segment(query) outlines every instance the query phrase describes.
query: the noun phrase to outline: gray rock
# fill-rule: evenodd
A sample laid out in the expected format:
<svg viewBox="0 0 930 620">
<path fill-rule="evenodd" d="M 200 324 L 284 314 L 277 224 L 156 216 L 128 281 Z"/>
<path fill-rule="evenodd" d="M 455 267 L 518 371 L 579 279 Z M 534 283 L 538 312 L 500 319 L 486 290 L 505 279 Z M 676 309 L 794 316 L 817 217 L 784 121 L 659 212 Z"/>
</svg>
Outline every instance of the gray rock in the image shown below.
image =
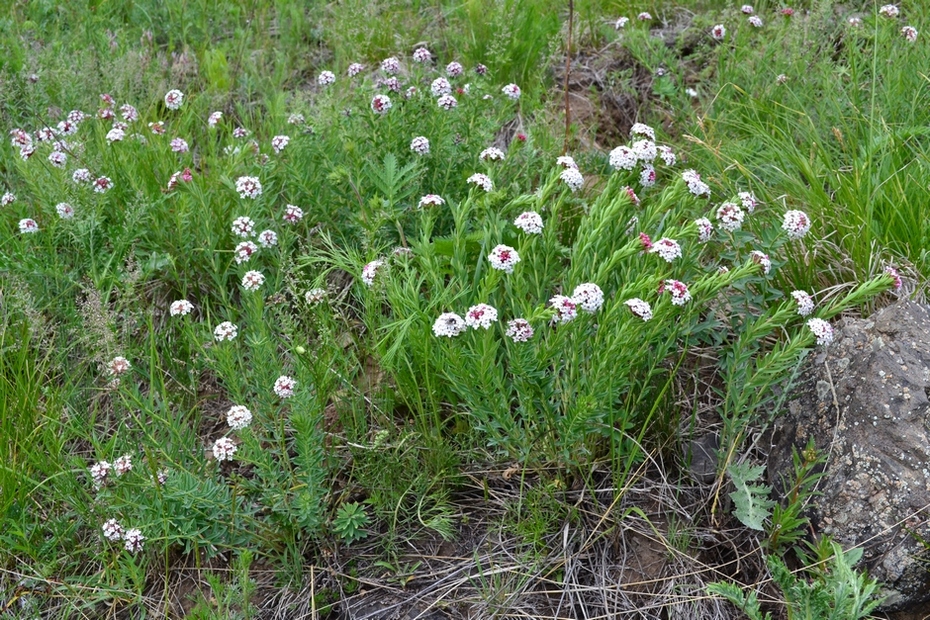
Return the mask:
<svg viewBox="0 0 930 620">
<path fill-rule="evenodd" d="M 810 354 L 797 386 L 788 401 L 788 413 L 777 420 L 767 471 L 777 491 L 784 488 L 783 478 L 792 472 L 791 447 L 801 450 L 813 435 L 818 449 L 828 455 L 824 477 L 816 487 L 822 495 L 813 498 L 811 515 L 814 531 L 829 534 L 845 548 L 861 546 L 864 550 L 861 566 L 883 585 L 884 610 L 906 609 L 930 601 L 930 553 L 921 541 L 930 542 L 930 341 L 930 310 L 913 302 L 902 302 L 879 311 L 868 320 L 848 320 L 837 330 L 833 344 Z"/>
</svg>

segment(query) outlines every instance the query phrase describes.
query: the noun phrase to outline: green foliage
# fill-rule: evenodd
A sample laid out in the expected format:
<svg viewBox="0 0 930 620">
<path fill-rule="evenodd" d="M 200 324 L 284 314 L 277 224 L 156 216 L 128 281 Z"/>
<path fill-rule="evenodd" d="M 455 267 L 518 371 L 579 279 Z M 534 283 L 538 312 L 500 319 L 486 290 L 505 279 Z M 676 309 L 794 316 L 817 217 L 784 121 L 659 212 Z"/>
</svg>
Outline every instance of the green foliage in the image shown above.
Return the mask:
<svg viewBox="0 0 930 620">
<path fill-rule="evenodd" d="M 768 567 L 775 583 L 784 595 L 787 617 L 793 620 L 855 620 L 867 617 L 882 601 L 874 596 L 879 586 L 863 573 L 855 571 L 852 567 L 861 559 L 862 549 L 855 548 L 845 552 L 835 543 L 831 543 L 832 553 L 822 570 L 816 571 L 812 578 L 790 571 L 777 556 L 767 556 Z M 767 613 L 763 615 L 756 594 L 752 592 L 747 593 L 733 583 L 717 582 L 707 587 L 709 592 L 726 598 L 749 616 L 750 620 L 766 620 L 772 616 Z"/>
<path fill-rule="evenodd" d="M 776 503 L 769 498 L 771 487 L 760 484 L 753 484 L 761 478 L 765 470 L 765 466 L 753 466 L 746 463 L 732 463 L 727 470 L 736 490 L 730 494 L 735 506 L 735 515 L 743 524 L 752 529 L 762 531 L 764 527 L 764 521 L 770 517 L 772 508 Z"/>
<path fill-rule="evenodd" d="M 369 525 L 369 518 L 364 506 L 356 502 L 342 504 L 338 509 L 337 513 L 332 523 L 333 530 L 340 539 L 348 545 L 354 542 L 368 537 L 369 533 L 365 528 Z"/>
</svg>

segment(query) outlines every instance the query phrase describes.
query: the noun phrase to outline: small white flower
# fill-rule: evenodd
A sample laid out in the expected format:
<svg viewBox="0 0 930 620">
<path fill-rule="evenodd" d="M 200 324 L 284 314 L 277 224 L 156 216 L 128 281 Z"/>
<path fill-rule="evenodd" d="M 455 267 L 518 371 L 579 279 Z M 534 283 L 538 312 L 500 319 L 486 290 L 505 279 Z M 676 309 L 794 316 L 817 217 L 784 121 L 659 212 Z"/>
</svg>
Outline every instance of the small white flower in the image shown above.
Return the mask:
<svg viewBox="0 0 930 620">
<path fill-rule="evenodd" d="M 385 95 L 378 94 L 373 97 L 371 104 L 371 108 L 375 113 L 383 114 L 392 108 L 392 103 L 389 97 Z"/>
<path fill-rule="evenodd" d="M 242 279 L 242 287 L 248 291 L 255 291 L 259 289 L 264 282 L 265 278 L 260 272 L 252 270 L 247 272 Z"/>
<path fill-rule="evenodd" d="M 829 345 L 833 340 L 834 335 L 832 326 L 825 320 L 817 318 L 812 318 L 807 321 L 807 325 L 816 338 L 817 345 Z"/>
<path fill-rule="evenodd" d="M 796 210 L 790 210 L 785 213 L 782 228 L 787 234 L 790 239 L 794 240 L 803 238 L 809 232 L 811 225 L 809 218 L 804 212 Z"/>
<path fill-rule="evenodd" d="M 94 192 L 102 194 L 113 188 L 113 183 L 111 179 L 107 177 L 99 177 L 93 181 L 93 186 Z"/>
<path fill-rule="evenodd" d="M 227 424 L 234 430 L 241 430 L 249 426 L 252 421 L 252 412 L 247 408 L 240 405 L 233 405 L 227 412 Z"/>
<path fill-rule="evenodd" d="M 759 17 L 754 15 L 749 17 L 748 22 L 750 25 L 756 28 L 760 28 L 763 27 L 763 20 Z"/>
<path fill-rule="evenodd" d="M 430 91 L 433 96 L 437 98 L 444 95 L 448 95 L 452 93 L 452 89 L 451 85 L 447 79 L 443 77 L 439 77 L 432 81 L 430 87 Z"/>
<path fill-rule="evenodd" d="M 318 84 L 325 87 L 334 83 L 336 78 L 334 73 L 332 71 L 324 70 L 319 75 L 317 79 Z"/>
<path fill-rule="evenodd" d="M 189 152 L 189 146 L 187 142 L 182 138 L 176 137 L 170 141 L 170 147 L 173 152 L 182 153 Z"/>
<path fill-rule="evenodd" d="M 624 302 L 630 309 L 633 314 L 645 321 L 649 321 L 653 316 L 652 310 L 649 303 L 639 298 L 633 298 Z"/>
<path fill-rule="evenodd" d="M 385 73 L 392 75 L 397 73 L 400 69 L 400 63 L 396 57 L 390 57 L 383 60 L 380 65 L 381 70 Z"/>
<path fill-rule="evenodd" d="M 720 205 L 716 213 L 717 219 L 721 228 L 729 232 L 733 232 L 737 230 L 741 227 L 745 216 L 741 208 L 734 203 L 727 202 Z"/>
<path fill-rule="evenodd" d="M 700 218 L 694 221 L 699 233 L 699 238 L 700 242 L 705 243 L 712 237 L 714 230 L 713 224 L 706 218 Z"/>
<path fill-rule="evenodd" d="M 228 321 L 226 321 L 219 324 L 214 331 L 214 336 L 216 340 L 220 342 L 233 340 L 237 337 L 238 329 L 236 325 Z"/>
<path fill-rule="evenodd" d="M 652 20 L 652 16 L 650 13 L 646 12 L 642 12 L 637 15 L 637 19 L 640 21 L 650 21 Z"/>
<path fill-rule="evenodd" d="M 656 172 L 654 168 L 651 164 L 644 164 L 640 176 L 640 184 L 645 188 L 653 187 L 655 185 L 657 178 Z"/>
<path fill-rule="evenodd" d="M 67 203 L 63 202 L 56 205 L 56 211 L 61 219 L 70 219 L 74 217 L 75 211 L 73 207 Z"/>
<path fill-rule="evenodd" d="M 303 218 L 304 214 L 301 208 L 295 205 L 287 204 L 283 217 L 284 222 L 291 224 L 295 224 Z"/>
<path fill-rule="evenodd" d="M 625 28 L 629 21 L 629 17 L 621 17 L 616 20 L 614 26 L 616 30 L 619 30 Z"/>
<path fill-rule="evenodd" d="M 487 304 L 482 303 L 471 307 L 466 313 L 465 320 L 466 325 L 476 330 L 480 328 L 489 329 L 493 323 L 498 321 L 498 313 L 496 309 Z"/>
<path fill-rule="evenodd" d="M 272 148 L 276 154 L 281 153 L 288 144 L 290 140 L 290 137 L 286 135 L 277 135 L 272 138 L 271 143 Z"/>
<path fill-rule="evenodd" d="M 505 159 L 505 155 L 503 151 L 496 147 L 488 147 L 482 151 L 479 155 L 479 159 L 483 161 L 501 161 Z"/>
<path fill-rule="evenodd" d="M 9 192 L 5 192 L 0 199 L 0 206 L 7 206 L 16 201 L 16 197 L 13 193 Z"/>
<path fill-rule="evenodd" d="M 259 179 L 257 177 L 247 176 L 242 176 L 237 179 L 236 184 L 236 190 L 242 199 L 256 199 L 262 195 L 262 186 Z"/>
<path fill-rule="evenodd" d="M 438 195 L 432 194 L 429 194 L 422 196 L 419 202 L 419 208 L 425 208 L 431 206 L 441 206 L 446 203 L 443 198 Z"/>
<path fill-rule="evenodd" d="M 754 262 L 762 266 L 764 275 L 769 275 L 771 268 L 771 261 L 768 255 L 760 251 L 756 250 L 751 252 L 751 257 Z"/>
<path fill-rule="evenodd" d="M 295 380 L 289 376 L 283 375 L 276 379 L 273 388 L 274 393 L 280 398 L 285 399 L 292 397 L 297 384 Z"/>
<path fill-rule="evenodd" d="M 420 63 L 426 63 L 431 61 L 432 56 L 428 49 L 423 47 L 419 47 L 413 52 L 412 57 L 415 62 Z"/>
<path fill-rule="evenodd" d="M 125 131 L 119 128 L 113 127 L 115 128 L 110 129 L 106 135 L 106 140 L 110 143 L 121 141 L 125 138 Z"/>
<path fill-rule="evenodd" d="M 237 450 L 237 447 L 233 441 L 226 437 L 222 437 L 216 440 L 212 448 L 213 457 L 218 461 L 231 461 Z"/>
<path fill-rule="evenodd" d="M 491 192 L 493 189 L 493 184 L 491 180 L 488 176 L 481 173 L 476 173 L 471 176 L 467 179 L 467 183 L 474 184 L 482 188 L 487 192 Z"/>
<path fill-rule="evenodd" d="M 801 316 L 806 316 L 813 312 L 815 305 L 813 299 L 806 291 L 797 290 L 790 293 L 797 305 L 797 313 Z"/>
<path fill-rule="evenodd" d="M 914 27 L 910 26 L 903 26 L 900 32 L 906 40 L 911 43 L 915 42 L 918 36 L 918 31 Z"/>
<path fill-rule="evenodd" d="M 123 528 L 116 518 L 111 518 L 102 525 L 103 534 L 106 539 L 114 542 L 122 539 L 124 532 Z"/>
<path fill-rule="evenodd" d="M 298 113 L 293 113 L 288 116 L 287 123 L 293 125 L 303 125 L 305 122 L 305 118 L 302 114 Z"/>
<path fill-rule="evenodd" d="M 106 366 L 108 375 L 110 376 L 117 377 L 122 375 L 129 371 L 132 367 L 130 362 L 124 356 L 116 356 L 109 361 Z"/>
<path fill-rule="evenodd" d="M 541 234 L 543 230 L 544 224 L 540 214 L 534 211 L 528 211 L 519 215 L 514 221 L 515 226 L 527 234 Z"/>
<path fill-rule="evenodd" d="M 430 144 L 428 138 L 421 136 L 413 138 L 410 144 L 410 149 L 414 152 L 420 155 L 427 155 L 430 151 Z"/>
<path fill-rule="evenodd" d="M 696 196 L 710 196 L 710 189 L 708 185 L 702 181 L 700 175 L 692 169 L 683 171 L 682 178 L 686 183 L 690 193 Z"/>
<path fill-rule="evenodd" d="M 667 280 L 662 283 L 659 290 L 660 294 L 667 291 L 671 297 L 672 305 L 683 305 L 691 300 L 691 296 L 687 286 L 685 283 L 675 280 Z"/>
<path fill-rule="evenodd" d="M 657 146 L 650 140 L 645 139 L 636 141 L 631 145 L 631 149 L 639 162 L 652 163 L 658 155 Z"/>
<path fill-rule="evenodd" d="M 511 83 L 511 84 L 506 85 L 500 90 L 504 95 L 513 100 L 518 100 L 521 95 L 521 89 L 515 84 Z"/>
<path fill-rule="evenodd" d="M 741 8 L 741 12 L 744 14 L 748 15 L 752 15 L 754 13 L 754 9 L 752 5 L 743 5 Z"/>
<path fill-rule="evenodd" d="M 451 110 L 457 107 L 457 100 L 450 94 L 446 94 L 448 95 L 443 95 L 437 99 L 437 105 L 441 108 L 447 110 Z"/>
<path fill-rule="evenodd" d="M 610 166 L 616 170 L 632 170 L 638 164 L 638 158 L 635 152 L 629 147 L 621 145 L 610 152 L 609 159 Z"/>
<path fill-rule="evenodd" d="M 534 331 L 531 325 L 526 319 L 520 318 L 516 318 L 509 321 L 505 334 L 515 342 L 525 342 L 531 339 L 534 334 Z"/>
<path fill-rule="evenodd" d="M 512 273 L 516 264 L 521 260 L 516 250 L 512 247 L 500 244 L 496 246 L 491 252 L 488 257 L 489 262 L 493 268 L 508 273 Z"/>
<path fill-rule="evenodd" d="M 90 183 L 93 179 L 93 178 L 89 170 L 85 168 L 76 169 L 72 175 L 72 179 L 74 183 L 78 184 L 83 183 Z"/>
<path fill-rule="evenodd" d="M 573 157 L 569 156 L 559 156 L 556 161 L 557 165 L 558 165 L 564 168 L 573 168 L 577 169 L 578 166 Z"/>
<path fill-rule="evenodd" d="M 568 323 L 577 317 L 577 302 L 571 298 L 563 295 L 557 295 L 548 300 L 555 312 L 552 318 L 553 323 Z"/>
<path fill-rule="evenodd" d="M 358 74 L 365 69 L 363 64 L 357 63 L 351 63 L 347 69 L 347 77 L 353 77 Z"/>
<path fill-rule="evenodd" d="M 36 233 L 40 230 L 36 221 L 30 218 L 24 218 L 19 221 L 18 226 L 21 234 L 25 234 Z"/>
<path fill-rule="evenodd" d="M 669 263 L 682 256 L 682 251 L 680 246 L 675 240 L 667 238 L 662 238 L 653 243 L 650 253 L 656 253 L 664 260 Z"/>
<path fill-rule="evenodd" d="M 182 106 L 184 97 L 183 93 L 180 90 L 174 89 L 169 91 L 166 94 L 164 99 L 166 107 L 171 110 L 178 110 Z"/>
<path fill-rule="evenodd" d="M 633 124 L 630 130 L 631 136 L 638 135 L 643 136 L 647 138 L 651 141 L 655 141 L 655 132 L 653 128 L 645 124 L 637 122 Z"/>
<path fill-rule="evenodd" d="M 65 167 L 68 157 L 64 152 L 55 150 L 48 155 L 48 160 L 54 167 L 61 168 Z"/>
<path fill-rule="evenodd" d="M 243 241 L 237 245 L 234 251 L 235 263 L 240 264 L 248 261 L 254 253 L 258 251 L 258 246 L 254 243 L 250 241 Z"/>
<path fill-rule="evenodd" d="M 193 311 L 194 307 L 192 303 L 185 299 L 177 300 L 172 303 L 169 308 L 169 312 L 171 316 L 185 316 L 189 314 Z"/>
<path fill-rule="evenodd" d="M 573 192 L 575 192 L 583 187 L 584 179 L 581 173 L 575 168 L 566 168 L 560 173 L 560 178 L 569 188 Z"/>
<path fill-rule="evenodd" d="M 463 66 L 458 62 L 454 61 L 449 63 L 446 67 L 446 71 L 449 76 L 455 78 L 463 73 Z"/>
<path fill-rule="evenodd" d="M 455 313 L 449 312 L 440 315 L 433 324 L 432 330 L 435 336 L 440 337 L 447 337 L 451 338 L 459 335 L 468 329 L 464 319 Z"/>
<path fill-rule="evenodd" d="M 246 216 L 240 216 L 234 220 L 231 227 L 233 234 L 240 237 L 247 238 L 253 235 L 255 223 L 252 219 Z"/>
<path fill-rule="evenodd" d="M 375 278 L 379 269 L 384 265 L 384 260 L 375 260 L 368 263 L 363 267 L 361 277 L 362 281 L 369 287 L 373 286 Z"/>
<path fill-rule="evenodd" d="M 129 553 L 138 553 L 143 550 L 145 537 L 142 534 L 140 530 L 136 528 L 133 528 L 126 531 L 123 537 L 124 547 Z"/>
<path fill-rule="evenodd" d="M 574 290 L 571 299 L 586 312 L 590 313 L 594 313 L 602 306 L 604 299 L 604 295 L 599 286 L 593 283 L 584 283 L 577 286 Z"/>
<path fill-rule="evenodd" d="M 711 34 L 714 39 L 719 41 L 724 39 L 726 35 L 726 30 L 722 23 L 714 26 L 711 30 Z"/>
<path fill-rule="evenodd" d="M 105 483 L 112 466 L 108 461 L 99 461 L 90 467 L 90 472 L 95 488 L 100 488 Z"/>
<path fill-rule="evenodd" d="M 278 240 L 277 235 L 274 231 L 270 230 L 263 230 L 258 236 L 259 244 L 263 247 L 267 248 L 272 247 L 276 245 Z"/>
<path fill-rule="evenodd" d="M 880 7 L 879 14 L 885 17 L 891 18 L 895 18 L 899 16 L 900 12 L 899 8 L 893 4 L 888 4 Z"/>
<path fill-rule="evenodd" d="M 743 207 L 749 214 L 753 213 L 758 204 L 757 200 L 753 193 L 749 192 L 739 192 L 738 197 Z"/>
<path fill-rule="evenodd" d="M 121 476 L 126 473 L 132 470 L 132 461 L 130 453 L 117 458 L 113 464 L 113 468 L 117 476 Z"/>
<path fill-rule="evenodd" d="M 224 114 L 220 111 L 213 111 L 208 117 L 207 121 L 210 128 L 215 128 L 222 118 Z"/>
</svg>

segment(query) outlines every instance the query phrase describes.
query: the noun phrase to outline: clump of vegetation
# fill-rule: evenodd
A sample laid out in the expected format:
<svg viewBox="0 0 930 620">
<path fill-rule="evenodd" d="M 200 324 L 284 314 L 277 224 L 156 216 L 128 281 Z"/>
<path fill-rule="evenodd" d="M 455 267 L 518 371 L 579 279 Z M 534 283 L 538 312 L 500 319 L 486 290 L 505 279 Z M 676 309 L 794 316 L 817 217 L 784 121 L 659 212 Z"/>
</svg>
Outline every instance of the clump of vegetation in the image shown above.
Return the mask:
<svg viewBox="0 0 930 620">
<path fill-rule="evenodd" d="M 812 98 L 819 73 L 761 84 L 761 75 L 777 63 L 752 37 L 770 36 L 780 49 L 835 34 L 820 6 L 804 17 L 764 9 L 699 16 L 678 37 L 696 45 L 658 46 L 647 12 L 624 23 L 593 2 L 577 4 L 582 45 L 614 38 L 639 63 L 665 65 L 647 97 L 656 102 L 610 151 L 560 152 L 565 136 L 552 128 L 562 99 L 538 65 L 559 50 L 564 6 L 556 3 L 538 20 L 530 3 L 468 3 L 427 9 L 416 3 L 346 3 L 313 22 L 296 3 L 227 5 L 224 13 L 171 1 L 82 11 L 66 5 L 17 7 L 0 25 L 11 52 L 0 64 L 5 93 L 0 250 L 0 432 L 0 533 L 5 607 L 58 618 L 119 607 L 129 613 L 257 618 L 273 598 L 261 586 L 306 593 L 277 599 L 282 608 L 334 612 L 376 578 L 410 589 L 432 574 L 431 596 L 465 589 L 484 614 L 507 614 L 545 580 L 585 605 L 584 588 L 598 581 L 631 582 L 577 570 L 567 550 L 608 558 L 607 535 L 655 540 L 664 567 L 702 554 L 686 505 L 692 501 L 707 518 L 733 518 L 768 537 L 756 566 L 775 575 L 790 609 L 823 598 L 837 579 L 857 587 L 831 607 L 860 618 L 874 607 L 872 583 L 851 569 L 857 557 L 820 540 L 815 564 L 832 563 L 813 587 L 792 578 L 780 556 L 799 551 L 816 456 L 797 457 L 796 492 L 785 507 L 774 504 L 746 455 L 745 436 L 779 413 L 781 395 L 807 351 L 832 341 L 831 319 L 903 286 L 900 275 L 876 257 L 922 266 L 913 226 L 886 226 L 888 218 L 917 217 L 915 195 L 882 124 L 878 92 L 816 115 L 816 131 L 841 118 L 857 127 L 829 148 L 807 133 L 768 131 L 791 116 L 777 94 L 804 80 Z M 852 84 L 872 79 L 882 59 L 913 43 L 876 14 L 847 36 Z M 676 457 L 694 425 L 711 420 L 720 433 L 712 492 L 694 490 Z M 507 551 L 474 556 L 441 591 L 423 545 L 452 546 L 470 535 Z M 870 205 L 856 228 L 830 207 L 845 190 L 851 197 L 896 200 L 903 214 Z M 660 603 L 693 613 L 726 613 L 697 580 L 680 587 L 689 596 Z M 736 592 L 721 568 L 710 591 L 763 618 L 757 599 Z M 176 602 L 173 573 L 206 570 L 208 587 Z M 649 480 L 663 486 L 664 518 L 633 490 Z M 849 181 L 858 161 L 871 177 L 867 188 Z M 695 62 L 707 73 L 699 91 L 689 90 Z M 753 152 L 759 144 L 804 169 Z M 617 587 L 610 596 L 665 596 Z M 375 17 L 392 27 L 359 29 Z M 506 553 L 524 567 L 500 568 Z M 681 122 L 672 133 L 653 119 Z"/>
</svg>

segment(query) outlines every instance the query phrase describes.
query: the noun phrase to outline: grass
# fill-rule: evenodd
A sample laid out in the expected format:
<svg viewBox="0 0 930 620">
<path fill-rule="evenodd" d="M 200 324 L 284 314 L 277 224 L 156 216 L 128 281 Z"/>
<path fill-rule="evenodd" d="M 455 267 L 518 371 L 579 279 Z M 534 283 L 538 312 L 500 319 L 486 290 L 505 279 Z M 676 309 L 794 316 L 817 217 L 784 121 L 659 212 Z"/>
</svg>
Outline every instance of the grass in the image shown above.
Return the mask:
<svg viewBox="0 0 930 620">
<path fill-rule="evenodd" d="M 928 232 L 918 209 L 924 187 L 924 79 L 915 69 L 924 40 L 909 45 L 887 19 L 864 10 L 862 29 L 853 30 L 819 2 L 789 19 L 760 4 L 766 27 L 754 32 L 733 8 L 653 6 L 649 24 L 634 18 L 644 8 L 581 0 L 575 4 L 577 57 L 617 54 L 609 74 L 588 82 L 628 91 L 647 104 L 629 117 L 650 124 L 679 159 L 673 164 L 654 154 L 656 185 L 617 163 L 615 153 L 581 150 L 579 125 L 568 136 L 583 181 L 577 187 L 563 155 L 562 98 L 550 67 L 564 67 L 567 5 L 519 0 L 316 4 L 141 1 L 130 3 L 21 3 L 0 21 L 3 127 L 33 133 L 36 153 L 23 158 L 13 136 L 0 147 L 0 188 L 15 197 L 0 209 L 0 586 L 3 608 L 50 617 L 270 617 L 273 613 L 352 614 L 372 605 L 371 587 L 418 592 L 427 600 L 454 600 L 482 615 L 560 617 L 572 610 L 666 609 L 706 617 L 735 617 L 722 597 L 706 597 L 706 586 L 747 609 L 756 604 L 720 584 L 777 571 L 783 599 L 793 606 L 808 592 L 784 573 L 783 557 L 798 558 L 805 491 L 785 505 L 732 513 L 726 494 L 746 458 L 746 438 L 779 414 L 782 393 L 816 338 L 789 291 L 812 292 L 822 321 L 881 302 L 894 284 L 886 263 L 905 271 L 910 289 L 923 286 Z M 679 449 L 704 425 L 721 434 L 712 490 L 691 483 Z M 820 543 L 858 593 L 856 615 L 867 614 L 870 585 L 828 541 Z M 56 126 L 71 109 L 89 113 L 62 145 L 38 141 L 38 129 Z M 429 91 L 452 60 L 463 64 L 465 75 L 448 77 L 458 107 L 443 110 Z M 709 524 L 724 520 L 748 573 L 706 540 Z M 111 518 L 145 536 L 141 550 L 104 536 L 101 525 Z M 790 208 L 805 211 L 815 223 L 810 234 L 787 235 L 782 218 Z M 120 117 L 124 103 L 137 109 L 119 141 L 98 109 Z M 745 210 L 743 224 L 726 231 L 716 213 L 723 201 Z M 80 167 L 113 182 L 105 193 L 72 178 Z M 396 91 L 379 63 L 389 55 L 401 60 Z M 606 128 L 630 147 L 645 137 L 626 126 Z M 681 174 L 687 167 L 702 173 L 711 201 Z M 236 188 L 244 177 L 258 178 L 263 189 L 250 197 Z M 541 231 L 513 224 L 526 211 L 539 214 Z M 374 94 L 388 94 L 393 104 L 383 115 L 371 108 Z M 718 44 L 707 33 L 713 24 L 726 23 L 729 37 Z M 415 63 L 410 54 L 421 45 L 432 51 L 433 63 Z M 252 237 L 231 227 L 240 216 L 255 222 Z M 250 424 L 230 422 L 233 406 L 247 407 Z M 226 321 L 236 326 L 235 338 L 219 338 L 215 329 Z M 811 567 L 817 597 L 832 584 Z M 514 337 L 516 319 L 533 329 L 526 342 Z M 521 257 L 506 270 L 495 262 L 502 251 Z M 694 219 L 702 216 L 717 227 L 708 240 Z M 175 110 L 164 96 L 173 87 L 185 93 Z M 634 19 L 622 31 L 612 25 L 621 10 Z M 410 148 L 416 136 L 429 138 L 428 153 Z M 902 7 L 920 30 L 920 7 Z M 675 249 L 667 259 L 649 248 L 664 243 Z M 776 523 L 790 523 L 792 537 L 779 539 Z M 178 300 L 191 302 L 190 315 L 171 311 Z M 68 158 L 62 168 L 47 159 L 54 149 Z M 746 502 L 765 491 L 742 483 Z M 517 100 L 501 92 L 510 83 L 523 89 Z M 353 61 L 367 65 L 355 78 L 345 73 Z M 439 207 L 419 203 L 428 193 L 442 197 Z M 337 77 L 329 87 L 316 79 L 326 69 Z M 636 574 L 615 572 L 639 558 Z M 493 145 L 501 161 L 478 156 Z M 29 217 L 39 232 L 20 232 Z M 487 174 L 489 191 L 472 178 Z M 819 94 L 839 83 L 835 98 Z"/>
</svg>

